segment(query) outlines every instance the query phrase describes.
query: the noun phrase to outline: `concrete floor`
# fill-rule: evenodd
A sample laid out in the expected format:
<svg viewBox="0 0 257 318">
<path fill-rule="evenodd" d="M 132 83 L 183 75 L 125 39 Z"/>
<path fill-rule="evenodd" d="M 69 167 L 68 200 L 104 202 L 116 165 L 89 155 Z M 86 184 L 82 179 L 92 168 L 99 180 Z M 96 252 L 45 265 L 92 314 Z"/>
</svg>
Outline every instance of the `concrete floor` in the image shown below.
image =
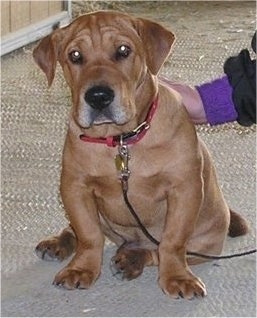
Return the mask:
<svg viewBox="0 0 257 318">
<path fill-rule="evenodd" d="M 122 316 L 137 317 L 256 317 L 256 259 L 255 255 L 230 260 L 216 261 L 191 268 L 206 283 L 208 297 L 191 301 L 170 299 L 162 293 L 157 284 L 157 268 L 146 268 L 142 276 L 132 282 L 121 281 L 112 276 L 109 266 L 110 260 L 116 249 L 112 244 L 106 244 L 102 274 L 95 286 L 88 290 L 65 291 L 50 285 L 55 274 L 65 264 L 50 262 L 43 262 L 34 255 L 34 248 L 39 240 L 50 234 L 58 232 L 66 223 L 58 194 L 61 155 L 66 128 L 67 116 L 69 111 L 70 95 L 59 68 L 53 86 L 48 91 L 44 76 L 34 64 L 31 55 L 34 44 L 3 57 L 1 62 L 2 119 L 2 217 L 2 245 L 1 262 L 2 272 L 1 317 L 118 317 Z M 255 27 L 255 2 L 206 2 L 202 3 L 201 2 L 143 2 L 131 5 L 123 4 L 120 9 L 166 23 L 177 35 L 177 43 L 172 56 L 163 67 L 162 74 L 192 84 L 199 84 L 221 75 L 223 63 L 228 56 L 236 54 L 243 48 L 248 47 Z M 251 232 L 246 236 L 227 240 L 223 254 L 247 250 L 255 247 L 256 180 L 255 176 L 256 126 L 242 128 L 236 122 L 215 127 L 203 126 L 197 127 L 197 131 L 207 144 L 213 156 L 217 170 L 221 187 L 230 206 L 245 216 L 251 227 Z M 81 2 L 78 4 L 81 12 Z"/>
</svg>

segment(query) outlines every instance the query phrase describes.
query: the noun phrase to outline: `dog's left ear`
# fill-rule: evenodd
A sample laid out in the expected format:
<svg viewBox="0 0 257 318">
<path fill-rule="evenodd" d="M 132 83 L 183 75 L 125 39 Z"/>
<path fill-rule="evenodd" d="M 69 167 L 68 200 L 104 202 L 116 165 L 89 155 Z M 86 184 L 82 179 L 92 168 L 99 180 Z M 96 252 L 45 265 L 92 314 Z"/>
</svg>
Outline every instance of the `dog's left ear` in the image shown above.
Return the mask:
<svg viewBox="0 0 257 318">
<path fill-rule="evenodd" d="M 147 65 L 152 74 L 157 75 L 157 74 L 170 52 L 172 47 L 175 40 L 175 35 L 169 31 L 159 24 L 146 19 L 137 19 L 137 29 L 138 33 L 142 40 L 145 46 L 145 51 L 147 59 Z"/>
</svg>

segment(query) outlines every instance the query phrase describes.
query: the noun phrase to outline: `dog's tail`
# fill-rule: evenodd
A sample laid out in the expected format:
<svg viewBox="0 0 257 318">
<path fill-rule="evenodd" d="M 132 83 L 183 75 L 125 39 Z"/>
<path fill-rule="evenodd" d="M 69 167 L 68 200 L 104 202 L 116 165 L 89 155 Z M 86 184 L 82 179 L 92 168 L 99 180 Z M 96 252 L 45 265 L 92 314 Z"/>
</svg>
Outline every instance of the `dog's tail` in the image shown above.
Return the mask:
<svg viewBox="0 0 257 318">
<path fill-rule="evenodd" d="M 247 223 L 243 217 L 242 217 L 237 213 L 231 210 L 230 211 L 230 222 L 228 234 L 231 237 L 235 237 L 247 234 L 249 230 L 249 227 Z"/>
</svg>

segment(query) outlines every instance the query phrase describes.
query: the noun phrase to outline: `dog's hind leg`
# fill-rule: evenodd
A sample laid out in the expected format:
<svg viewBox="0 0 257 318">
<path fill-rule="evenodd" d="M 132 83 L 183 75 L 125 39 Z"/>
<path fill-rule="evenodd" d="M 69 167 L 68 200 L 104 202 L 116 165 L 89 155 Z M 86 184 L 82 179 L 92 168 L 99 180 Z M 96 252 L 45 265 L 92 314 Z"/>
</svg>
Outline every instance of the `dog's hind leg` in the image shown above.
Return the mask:
<svg viewBox="0 0 257 318">
<path fill-rule="evenodd" d="M 75 251 L 77 243 L 76 242 L 76 238 L 74 233 L 71 227 L 68 227 L 63 230 L 62 230 L 60 234 L 55 236 L 52 236 L 40 242 L 36 247 L 35 251 L 37 256 L 42 259 L 44 260 L 51 261 L 61 261 L 67 258 Z"/>
<path fill-rule="evenodd" d="M 145 266 L 155 266 L 159 264 L 157 250 L 150 250 L 143 248 L 138 247 L 133 244 L 123 244 L 117 251 L 115 255 L 112 259 L 112 271 L 115 276 L 119 276 L 123 279 L 131 280 L 136 278 L 141 275 Z"/>
</svg>

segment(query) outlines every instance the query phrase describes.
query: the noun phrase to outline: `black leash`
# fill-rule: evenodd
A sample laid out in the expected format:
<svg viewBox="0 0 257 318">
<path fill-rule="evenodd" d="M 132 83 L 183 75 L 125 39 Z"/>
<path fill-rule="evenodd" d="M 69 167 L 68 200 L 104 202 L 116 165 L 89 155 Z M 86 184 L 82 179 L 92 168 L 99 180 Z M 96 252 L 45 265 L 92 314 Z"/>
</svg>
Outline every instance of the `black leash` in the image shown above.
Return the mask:
<svg viewBox="0 0 257 318">
<path fill-rule="evenodd" d="M 148 231 L 142 223 L 140 219 L 129 201 L 127 194 L 128 189 L 127 185 L 127 181 L 126 179 L 124 183 L 122 179 L 122 183 L 123 197 L 126 204 L 131 214 L 134 218 L 142 231 L 147 238 L 156 245 L 159 246 L 160 242 L 153 237 Z M 256 249 L 253 249 L 248 251 L 240 253 L 225 255 L 218 256 L 212 255 L 201 254 L 201 253 L 187 251 L 186 254 L 190 256 L 194 256 L 202 258 L 214 260 L 227 259 L 244 256 L 251 254 L 256 253 Z"/>
<path fill-rule="evenodd" d="M 152 242 L 156 245 L 158 246 L 161 243 L 153 237 L 148 231 L 142 223 L 140 219 L 130 203 L 128 199 L 127 193 L 127 189 L 124 189 L 124 186 L 123 189 L 123 197 L 126 204 L 130 212 L 131 213 L 138 224 L 140 228 L 146 237 Z"/>
</svg>

